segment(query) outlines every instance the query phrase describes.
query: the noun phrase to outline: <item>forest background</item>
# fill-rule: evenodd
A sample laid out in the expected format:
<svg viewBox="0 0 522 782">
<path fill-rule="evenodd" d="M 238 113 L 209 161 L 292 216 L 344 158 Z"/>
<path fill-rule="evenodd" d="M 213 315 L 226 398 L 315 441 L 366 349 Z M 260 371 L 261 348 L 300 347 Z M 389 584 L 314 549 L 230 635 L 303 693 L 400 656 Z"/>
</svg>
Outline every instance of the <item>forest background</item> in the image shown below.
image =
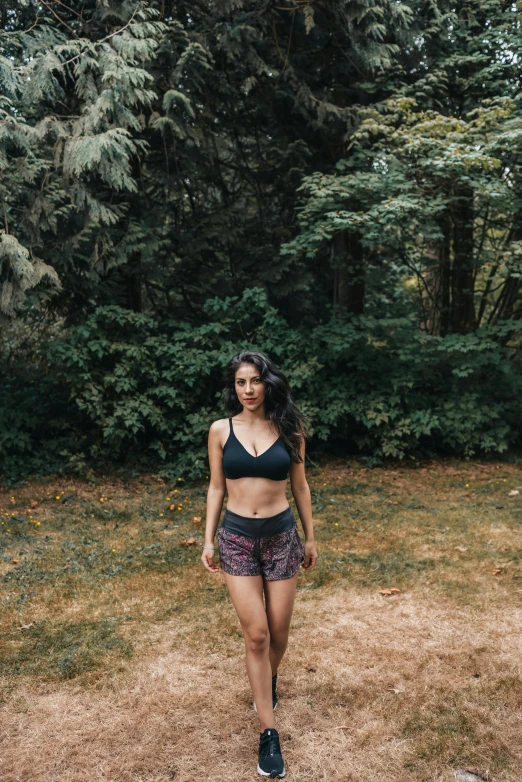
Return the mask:
<svg viewBox="0 0 522 782">
<path fill-rule="evenodd" d="M 147 468 L 165 479 L 205 477 L 208 424 L 222 415 L 223 367 L 244 346 L 267 351 L 286 373 L 310 427 L 311 452 L 358 453 L 372 465 L 389 458 L 516 453 L 521 441 L 522 214 L 521 9 L 516 3 L 497 0 L 317 0 L 110 2 L 106 0 L 0 1 L 0 475 L 9 483 L 48 473 L 85 474 L 112 466 L 131 476 Z"/>
</svg>

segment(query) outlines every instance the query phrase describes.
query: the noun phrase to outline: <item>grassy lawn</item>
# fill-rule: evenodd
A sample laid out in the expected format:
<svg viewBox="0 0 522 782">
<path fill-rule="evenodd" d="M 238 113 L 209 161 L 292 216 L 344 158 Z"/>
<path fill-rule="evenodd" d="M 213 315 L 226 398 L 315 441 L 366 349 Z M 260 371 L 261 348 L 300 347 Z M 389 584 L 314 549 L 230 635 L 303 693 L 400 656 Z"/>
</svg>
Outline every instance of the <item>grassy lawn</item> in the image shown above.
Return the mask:
<svg viewBox="0 0 522 782">
<path fill-rule="evenodd" d="M 522 472 L 519 466 L 451 461 L 390 469 L 367 469 L 359 462 L 308 468 L 320 560 L 315 570 L 300 575 L 289 649 L 280 669 L 280 705 L 275 715 L 290 780 L 341 780 L 345 782 L 440 782 L 457 779 L 520 780 L 522 764 L 522 536 Z M 0 761 L 2 782 L 98 782 L 142 782 L 256 779 L 258 720 L 252 709 L 240 629 L 221 575 L 211 576 L 201 566 L 198 543 L 203 541 L 206 485 L 166 485 L 153 475 L 128 483 L 107 480 L 97 485 L 76 480 L 42 481 L 0 494 L 0 685 Z"/>
</svg>

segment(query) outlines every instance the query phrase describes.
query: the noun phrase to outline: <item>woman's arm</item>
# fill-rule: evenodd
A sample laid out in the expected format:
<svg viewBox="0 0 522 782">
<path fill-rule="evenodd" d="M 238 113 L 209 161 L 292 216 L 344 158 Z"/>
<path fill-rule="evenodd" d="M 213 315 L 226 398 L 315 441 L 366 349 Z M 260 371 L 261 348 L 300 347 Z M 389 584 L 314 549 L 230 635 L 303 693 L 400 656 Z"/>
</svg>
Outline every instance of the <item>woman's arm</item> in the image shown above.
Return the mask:
<svg viewBox="0 0 522 782">
<path fill-rule="evenodd" d="M 310 489 L 305 474 L 305 442 L 303 437 L 300 450 L 300 455 L 303 461 L 298 464 L 292 461 L 290 471 L 290 481 L 292 494 L 295 500 L 305 535 L 305 559 L 303 565 L 303 569 L 309 569 L 314 567 L 318 558 L 315 544 L 313 526 L 311 496 Z"/>
<path fill-rule="evenodd" d="M 210 547 L 214 546 L 214 540 L 219 521 L 226 489 L 226 483 L 222 463 L 222 450 L 221 441 L 223 430 L 223 421 L 215 421 L 209 429 L 208 446 L 210 473 L 210 479 L 207 496 L 205 541 L 201 559 L 205 567 L 212 572 L 216 572 L 220 569 L 214 561 L 214 552 Z"/>
</svg>

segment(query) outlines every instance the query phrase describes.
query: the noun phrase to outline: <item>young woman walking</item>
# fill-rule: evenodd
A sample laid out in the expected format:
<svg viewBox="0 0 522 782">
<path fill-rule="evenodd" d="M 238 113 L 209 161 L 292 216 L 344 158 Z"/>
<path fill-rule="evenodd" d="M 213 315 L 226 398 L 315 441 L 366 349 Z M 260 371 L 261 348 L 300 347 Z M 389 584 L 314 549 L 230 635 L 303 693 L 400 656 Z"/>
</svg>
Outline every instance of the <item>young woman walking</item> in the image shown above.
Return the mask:
<svg viewBox="0 0 522 782">
<path fill-rule="evenodd" d="M 214 540 L 226 491 L 228 496 L 224 518 L 217 535 L 220 561 L 230 596 L 243 630 L 246 653 L 246 667 L 261 728 L 257 770 L 260 775 L 274 778 L 286 775 L 273 713 L 277 705 L 277 669 L 286 649 L 300 564 L 307 570 L 316 566 L 317 555 L 313 532 L 311 498 L 304 467 L 305 433 L 301 415 L 292 401 L 286 377 L 264 353 L 245 351 L 234 357 L 227 366 L 226 407 L 233 417 L 216 421 L 210 427 L 208 445 L 211 476 L 207 499 L 206 535 L 202 558 L 203 565 L 213 574 L 220 569 L 214 561 Z M 285 496 L 288 476 L 305 535 L 305 545 L 300 541 L 296 520 Z"/>
</svg>

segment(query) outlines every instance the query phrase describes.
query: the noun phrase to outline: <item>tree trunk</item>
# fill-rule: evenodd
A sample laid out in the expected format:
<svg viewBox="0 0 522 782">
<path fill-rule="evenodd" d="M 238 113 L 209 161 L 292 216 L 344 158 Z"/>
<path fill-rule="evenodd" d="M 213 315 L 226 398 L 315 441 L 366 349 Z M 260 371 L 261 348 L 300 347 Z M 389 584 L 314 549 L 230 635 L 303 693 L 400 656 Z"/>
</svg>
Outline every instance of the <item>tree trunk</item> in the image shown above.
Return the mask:
<svg viewBox="0 0 522 782">
<path fill-rule="evenodd" d="M 446 211 L 440 221 L 440 228 L 443 235 L 441 239 L 428 243 L 426 254 L 433 262 L 424 272 L 424 282 L 425 288 L 423 305 L 425 314 L 424 329 L 428 334 L 444 336 L 448 332 L 449 326 L 451 269 L 450 248 L 451 235 L 449 215 Z"/>
<path fill-rule="evenodd" d="M 449 213 L 446 211 L 442 219 L 442 229 L 443 237 L 441 241 L 440 256 L 441 289 L 440 310 L 440 335 L 444 336 L 448 333 L 450 326 L 451 294 L 451 222 Z"/>
<path fill-rule="evenodd" d="M 475 274 L 473 253 L 474 225 L 473 188 L 460 184 L 455 187 L 456 200 L 452 209 L 453 225 L 453 266 L 451 280 L 452 295 L 450 328 L 452 332 L 465 333 L 474 329 L 476 324 L 474 300 L 474 282 Z"/>
<path fill-rule="evenodd" d="M 141 253 L 133 253 L 130 257 L 124 273 L 126 282 L 126 304 L 128 309 L 138 313 L 142 313 L 142 291 L 141 268 Z"/>
<path fill-rule="evenodd" d="M 333 303 L 338 313 L 364 314 L 366 288 L 363 249 L 359 238 L 357 234 L 342 230 L 335 235 L 333 241 L 333 255 L 334 277 Z"/>
</svg>

